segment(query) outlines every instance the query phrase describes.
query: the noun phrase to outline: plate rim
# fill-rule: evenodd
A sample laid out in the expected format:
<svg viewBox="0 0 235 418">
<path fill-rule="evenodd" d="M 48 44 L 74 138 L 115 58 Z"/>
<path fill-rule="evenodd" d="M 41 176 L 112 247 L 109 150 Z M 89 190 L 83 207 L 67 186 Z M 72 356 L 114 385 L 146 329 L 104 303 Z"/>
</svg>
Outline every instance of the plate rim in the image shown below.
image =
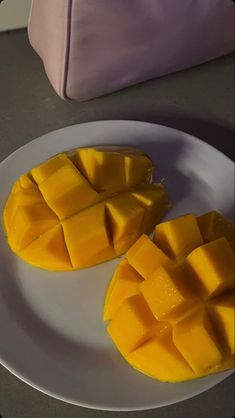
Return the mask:
<svg viewBox="0 0 235 418">
<path fill-rule="evenodd" d="M 161 124 L 143 121 L 127 119 L 106 119 L 102 120 L 94 121 L 69 125 L 55 130 L 50 131 L 33 139 L 19 147 L 2 160 L 0 162 L 0 166 L 6 163 L 11 157 L 27 148 L 32 144 L 41 141 L 47 137 L 72 127 L 74 128 L 79 126 L 83 126 L 95 124 L 103 124 L 122 123 L 144 125 L 148 125 L 154 127 L 159 127 L 165 130 L 169 130 L 173 132 L 179 132 L 187 137 L 191 141 L 195 143 L 200 142 L 202 146 L 208 147 L 211 151 L 219 154 L 223 157 L 228 160 L 228 162 L 234 165 L 234 161 L 220 150 L 208 143 L 204 140 L 185 131 L 165 125 Z"/>
<path fill-rule="evenodd" d="M 202 390 L 199 389 L 192 394 L 183 396 L 183 395 L 173 402 L 163 401 L 157 404 L 153 404 L 149 406 L 139 407 L 134 408 L 136 409 L 125 407 L 114 407 L 110 408 L 97 405 L 93 404 L 92 405 L 85 402 L 78 402 L 71 399 L 67 397 L 61 396 L 49 390 L 43 388 L 39 385 L 33 383 L 28 379 L 23 377 L 20 373 L 18 374 L 9 366 L 3 363 L 0 357 L 0 364 L 16 377 L 29 386 L 43 394 L 53 398 L 54 399 L 64 402 L 68 404 L 77 406 L 89 409 L 96 410 L 111 412 L 127 412 L 144 411 L 148 410 L 161 408 L 166 406 L 170 406 L 193 398 L 208 391 L 209 390 L 220 384 L 229 377 L 235 373 L 233 369 L 225 371 L 220 372 L 215 375 L 219 376 L 222 374 L 227 374 L 224 378 L 215 383 L 208 384 L 207 388 Z M 206 376 L 198 379 L 203 379 L 207 377 Z M 173 383 L 171 384 L 175 385 L 178 383 Z M 186 381 L 181 383 L 188 383 Z"/>
</svg>

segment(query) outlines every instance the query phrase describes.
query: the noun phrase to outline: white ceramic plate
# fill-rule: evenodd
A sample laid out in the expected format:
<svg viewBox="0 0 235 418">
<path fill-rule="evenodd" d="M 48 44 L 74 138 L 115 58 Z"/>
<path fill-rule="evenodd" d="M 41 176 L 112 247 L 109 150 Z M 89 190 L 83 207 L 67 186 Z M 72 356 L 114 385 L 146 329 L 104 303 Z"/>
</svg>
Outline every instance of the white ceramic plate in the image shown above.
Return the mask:
<svg viewBox="0 0 235 418">
<path fill-rule="evenodd" d="M 168 405 L 196 395 L 212 387 L 230 375 L 231 371 L 225 372 L 186 383 L 172 384 L 158 382 L 132 369 L 122 358 L 116 350 L 106 332 L 102 317 L 103 302 L 106 288 L 118 260 L 85 270 L 66 273 L 52 273 L 31 267 L 13 255 L 7 246 L 2 227 L 0 233 L 0 359 L 2 364 L 14 374 L 29 384 L 45 393 L 70 403 L 105 410 L 139 410 Z M 18 176 L 56 153 L 81 146 L 99 144 L 126 144 L 142 148 L 151 156 L 157 168 L 156 179 L 164 178 L 174 205 L 167 217 L 171 217 L 192 211 L 198 214 L 216 208 L 226 215 L 233 213 L 234 170 L 232 161 L 216 150 L 199 140 L 179 131 L 165 127 L 141 122 L 117 121 L 102 121 L 68 127 L 43 136 L 27 144 L 15 152 L 0 164 L 0 183 L 1 187 L 0 206 L 1 212 L 13 183 Z"/>
</svg>

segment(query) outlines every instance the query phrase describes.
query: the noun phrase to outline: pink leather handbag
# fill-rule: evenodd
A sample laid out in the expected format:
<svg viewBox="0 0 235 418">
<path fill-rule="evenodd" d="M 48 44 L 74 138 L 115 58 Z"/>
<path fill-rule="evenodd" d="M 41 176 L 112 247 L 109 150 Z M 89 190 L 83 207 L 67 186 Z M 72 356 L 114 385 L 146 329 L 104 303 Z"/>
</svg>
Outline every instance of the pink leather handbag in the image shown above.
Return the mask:
<svg viewBox="0 0 235 418">
<path fill-rule="evenodd" d="M 81 101 L 105 94 L 136 83 L 193 66 L 233 51 L 234 17 L 234 5 L 232 0 L 48 0 L 33 0 L 29 23 L 29 37 L 31 44 L 43 60 L 47 75 L 56 91 L 61 97 Z"/>
</svg>

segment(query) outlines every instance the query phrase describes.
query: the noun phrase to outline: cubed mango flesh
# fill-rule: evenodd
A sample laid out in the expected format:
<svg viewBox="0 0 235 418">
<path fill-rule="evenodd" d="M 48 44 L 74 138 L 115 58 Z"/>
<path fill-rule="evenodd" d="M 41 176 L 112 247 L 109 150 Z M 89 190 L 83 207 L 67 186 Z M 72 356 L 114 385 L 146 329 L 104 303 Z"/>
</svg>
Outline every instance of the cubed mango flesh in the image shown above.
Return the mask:
<svg viewBox="0 0 235 418">
<path fill-rule="evenodd" d="M 219 238 L 224 237 L 229 241 L 235 240 L 235 227 L 234 223 L 230 220 L 225 218 L 223 215 L 216 211 L 211 211 L 198 217 L 197 216 L 197 220 L 204 242 L 211 241 Z"/>
<path fill-rule="evenodd" d="M 199 246 L 203 244 L 203 239 L 200 232 L 195 215 L 191 214 L 188 214 L 169 221 L 164 222 L 156 226 L 155 230 L 154 241 L 168 256 L 177 261 L 183 259 L 194 249 Z"/>
<path fill-rule="evenodd" d="M 125 186 L 125 176 L 124 157 L 121 153 L 115 152 L 108 152 L 96 149 L 90 148 L 88 151 L 88 161 L 89 167 L 88 171 L 89 175 L 89 180 L 96 190 L 103 191 L 109 189 L 118 189 L 122 190 Z"/>
<path fill-rule="evenodd" d="M 197 248 L 187 257 L 187 264 L 200 284 L 204 293 L 208 297 L 214 296 L 219 293 L 234 286 L 234 254 L 228 242 L 225 238 L 219 238 L 218 240 L 212 241 Z"/>
<path fill-rule="evenodd" d="M 74 159 L 75 164 L 83 176 L 90 181 L 89 172 L 90 171 L 89 168 L 88 152 L 89 148 L 79 148 L 75 150 Z"/>
<path fill-rule="evenodd" d="M 99 194 L 92 188 L 88 182 L 73 165 L 66 164 L 55 172 L 48 178 L 39 185 L 39 189 L 48 205 L 57 215 L 61 220 L 65 219 L 71 216 L 85 208 L 95 203 L 99 200 Z M 84 196 L 81 200 L 80 196 Z"/>
<path fill-rule="evenodd" d="M 187 282 L 188 277 L 185 277 L 183 269 L 178 266 L 172 265 L 162 266 L 156 269 L 149 278 L 140 285 L 140 290 L 154 315 L 159 320 L 173 320 L 190 307 L 195 298 Z"/>
<path fill-rule="evenodd" d="M 115 343 L 122 355 L 126 355 L 135 349 L 145 341 L 154 335 L 155 330 L 161 325 L 154 317 L 146 302 L 141 294 L 138 294 L 125 299 L 108 326 L 107 329 L 112 339 Z"/>
<path fill-rule="evenodd" d="M 66 154 L 59 154 L 54 157 L 36 167 L 31 170 L 31 174 L 34 180 L 37 184 L 40 184 L 48 178 L 59 169 L 63 167 L 65 165 L 72 165 L 72 163 Z"/>
<path fill-rule="evenodd" d="M 151 160 L 145 155 L 132 154 L 130 155 L 126 155 L 124 160 L 125 170 L 125 177 L 126 183 L 128 187 L 132 187 L 147 181 L 148 182 L 150 183 L 152 181 L 153 167 Z"/>
<path fill-rule="evenodd" d="M 58 154 L 34 168 L 29 172 L 21 175 L 13 186 L 3 212 L 3 222 L 9 245 L 14 252 L 32 265 L 51 270 L 69 270 L 87 267 L 104 262 L 126 252 L 143 232 L 150 232 L 169 207 L 169 200 L 165 187 L 160 184 L 149 184 L 152 178 L 153 166 L 151 159 L 142 151 L 131 147 L 106 146 L 102 147 L 76 149 L 70 152 Z M 65 248 L 61 244 L 61 233 L 53 234 L 53 242 L 58 239 L 58 248 L 64 248 L 64 256 L 56 266 L 56 257 L 48 255 L 48 262 L 44 262 L 45 254 L 49 253 L 48 246 L 51 241 L 50 229 L 62 231 L 65 239 Z M 53 229 L 57 224 L 62 227 Z M 66 262 L 68 256 L 71 263 Z"/>
<path fill-rule="evenodd" d="M 107 292 L 105 303 L 104 320 L 111 320 L 107 329 L 111 336 L 115 345 L 130 365 L 145 374 L 159 380 L 169 382 L 177 382 L 194 379 L 234 367 L 235 312 L 234 307 L 234 255 L 229 241 L 224 237 L 208 242 L 201 242 L 202 238 L 198 230 L 195 217 L 190 214 L 175 220 L 176 228 L 166 228 L 166 222 L 156 227 L 164 232 L 161 248 L 144 234 L 139 238 L 127 252 L 126 257 L 117 268 Z M 122 263 L 126 270 L 130 267 L 138 276 L 138 280 L 125 286 L 120 286 L 119 274 Z M 167 255 L 163 249 L 163 242 L 171 243 L 167 248 Z M 187 230 L 195 236 L 187 238 Z M 182 227 L 182 237 L 179 236 Z M 153 317 L 156 321 L 154 327 Z M 188 254 L 190 247 L 192 251 Z M 168 237 L 168 233 L 173 235 Z"/>
<path fill-rule="evenodd" d="M 172 382 L 183 381 L 192 379 L 196 377 L 196 375 L 172 342 L 172 338 L 169 332 L 165 332 L 148 340 L 147 342 L 126 356 L 126 360 L 136 369 L 151 377 L 152 377 L 161 381 Z"/>
<path fill-rule="evenodd" d="M 28 245 L 35 239 L 59 223 L 59 221 L 57 217 L 51 209 L 43 202 L 41 203 L 37 203 L 33 205 L 23 206 L 18 206 L 15 213 L 11 223 L 11 226 L 8 233 L 8 239 L 11 246 L 13 250 L 17 252 L 22 250 Z"/>
<path fill-rule="evenodd" d="M 13 185 L 13 186 L 11 190 L 11 194 L 13 194 L 17 192 L 22 191 L 22 187 L 20 183 L 20 182 L 19 178 Z"/>
<path fill-rule="evenodd" d="M 142 223 L 144 215 L 144 210 L 133 197 L 129 194 L 123 194 L 123 196 L 118 196 L 114 198 L 109 200 L 106 204 L 107 214 L 109 219 L 109 223 L 112 237 L 115 251 L 117 255 L 120 255 L 127 251 L 130 246 L 136 241 L 140 234 L 141 228 Z"/>
<path fill-rule="evenodd" d="M 115 271 L 106 293 L 104 308 L 104 320 L 106 321 L 112 319 L 112 318 L 119 308 L 124 300 L 138 293 L 139 293 L 139 286 L 143 279 L 129 264 L 127 260 L 123 259 L 119 264 Z"/>
<path fill-rule="evenodd" d="M 106 227 L 106 212 L 104 204 L 101 204 L 93 206 L 69 218 L 62 222 L 63 229 L 66 243 L 72 264 L 74 268 L 83 268 L 93 264 L 98 264 L 100 259 L 106 261 L 115 257 L 115 252 Z"/>
<path fill-rule="evenodd" d="M 234 331 L 235 327 L 235 319 L 234 310 L 235 296 L 233 292 L 230 292 L 211 301 L 208 307 L 209 313 L 219 336 L 229 349 L 230 353 L 235 355 L 235 335 Z"/>
<path fill-rule="evenodd" d="M 153 272 L 159 267 L 171 263 L 170 259 L 164 254 L 162 250 L 155 245 L 147 236 L 143 234 L 130 249 L 127 253 L 126 256 L 131 266 L 145 279 L 150 278 Z"/>
<path fill-rule="evenodd" d="M 76 150 L 75 155 L 75 160 L 79 169 L 86 177 L 96 190 L 101 191 L 113 189 L 116 190 L 122 190 L 125 188 L 132 187 L 142 183 L 148 183 L 152 181 L 153 164 L 149 157 L 144 153 L 133 148 L 109 146 L 111 147 L 81 148 Z"/>
<path fill-rule="evenodd" d="M 132 194 L 141 206 L 142 205 L 145 211 L 143 220 L 141 228 L 141 233 L 146 232 L 144 233 L 148 234 L 152 231 L 152 225 L 155 225 L 159 223 L 165 212 L 169 209 L 170 205 L 169 200 L 165 193 L 165 187 L 161 184 L 151 184 L 143 186 L 139 186 Z"/>
<path fill-rule="evenodd" d="M 31 242 L 28 246 L 19 253 L 20 257 L 25 260 L 32 264 L 44 269 L 55 271 L 63 271 L 72 270 L 72 266 L 65 242 L 62 228 L 60 224 L 58 224 L 41 235 L 36 239 Z"/>
<path fill-rule="evenodd" d="M 173 329 L 173 342 L 191 367 L 197 374 L 203 374 L 210 370 L 210 368 L 214 367 L 221 362 L 222 356 L 219 345 L 214 334 L 206 314 L 205 310 L 199 310 L 197 313 L 193 312 L 189 315 L 177 323 L 175 325 Z"/>
<path fill-rule="evenodd" d="M 89 181 L 94 187 L 97 191 L 103 191 L 112 188 L 121 190 L 125 185 L 124 157 L 124 156 L 117 152 L 106 152 L 101 149 L 89 148 L 81 148 L 76 151 L 76 155 L 78 166 L 81 170 L 87 177 Z"/>
<path fill-rule="evenodd" d="M 13 193 L 11 193 L 8 199 L 3 212 L 3 217 L 5 228 L 8 233 L 10 229 L 16 212 L 19 207 L 26 206 L 33 206 L 37 204 L 38 203 L 44 203 L 43 198 L 41 194 L 38 189 L 32 187 L 32 188 L 21 189 L 20 191 Z"/>
<path fill-rule="evenodd" d="M 20 186 L 24 189 L 33 189 L 31 188 L 37 189 L 36 184 L 33 179 L 30 173 L 26 173 L 26 174 L 21 175 L 19 179 Z"/>
</svg>

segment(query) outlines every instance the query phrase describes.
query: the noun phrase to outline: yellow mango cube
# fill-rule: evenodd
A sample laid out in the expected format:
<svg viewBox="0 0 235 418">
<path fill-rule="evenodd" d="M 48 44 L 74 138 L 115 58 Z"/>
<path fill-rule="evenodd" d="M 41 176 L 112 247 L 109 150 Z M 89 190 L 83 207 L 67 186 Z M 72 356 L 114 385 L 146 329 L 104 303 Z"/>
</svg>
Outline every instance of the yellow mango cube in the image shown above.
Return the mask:
<svg viewBox="0 0 235 418">
<path fill-rule="evenodd" d="M 8 199 L 3 212 L 3 218 L 4 226 L 7 232 L 8 232 L 11 226 L 14 217 L 18 207 L 25 206 L 31 206 L 38 203 L 43 202 L 43 198 L 40 192 L 35 188 L 29 188 L 27 189 L 21 189 L 17 192 L 13 193 L 11 193 Z"/>
<path fill-rule="evenodd" d="M 196 374 L 203 374 L 210 371 L 210 369 L 214 367 L 222 361 L 222 355 L 214 334 L 204 310 L 199 310 L 197 313 L 193 312 L 174 325 L 173 330 L 173 342 Z"/>
<path fill-rule="evenodd" d="M 231 244 L 224 237 L 196 247 L 186 258 L 179 256 L 182 248 L 186 255 L 189 250 L 188 243 L 195 245 L 201 241 L 199 232 L 199 240 L 195 238 L 196 234 L 187 241 L 187 224 L 193 232 L 196 218 L 191 215 L 185 215 L 186 224 L 182 226 L 182 242 L 179 237 L 181 229 L 178 217 L 175 228 L 169 230 L 174 234 L 169 239 L 175 251 L 173 259 L 168 256 L 144 234 L 139 238 L 127 252 L 125 264 L 130 266 L 144 280 L 135 287 L 131 286 L 117 286 L 117 298 L 112 299 L 111 294 L 115 294 L 115 285 L 118 281 L 119 266 L 115 272 L 107 294 L 109 309 L 116 308 L 116 299 L 118 303 L 118 308 L 112 316 L 110 333 L 117 348 L 129 363 L 138 370 L 154 378 L 162 381 L 177 382 L 193 379 L 232 368 L 234 364 L 234 315 L 234 295 L 231 290 L 234 285 L 234 256 Z M 142 305 L 144 300 L 156 321 L 162 328 L 157 325 L 152 332 L 147 330 L 152 328 L 139 325 L 146 310 Z M 135 299 L 135 320 L 133 318 L 133 307 L 128 303 L 133 297 L 128 297 L 130 291 L 136 291 Z M 147 192 L 142 202 L 147 202 Z M 138 321 L 136 317 L 136 312 L 138 312 Z M 133 195 L 139 192 L 135 190 Z"/>
<path fill-rule="evenodd" d="M 106 206 L 107 212 L 109 219 L 109 223 L 113 240 L 114 248 L 117 255 L 123 254 L 136 240 L 140 234 L 140 230 L 142 222 L 144 215 L 144 210 L 136 201 L 130 194 L 124 194 L 107 201 Z"/>
<path fill-rule="evenodd" d="M 37 184 L 41 184 L 44 181 L 59 169 L 65 165 L 69 165 L 73 166 L 71 161 L 66 154 L 59 154 L 57 155 L 31 170 L 31 174 L 33 178 Z"/>
<path fill-rule="evenodd" d="M 93 204 L 99 200 L 99 195 L 89 184 L 86 179 L 82 176 L 76 168 L 71 165 L 65 165 L 59 169 L 39 185 L 39 188 L 44 198 L 48 205 L 57 215 L 62 220 L 68 217 Z"/>
<path fill-rule="evenodd" d="M 113 340 L 121 353 L 124 357 L 126 355 L 135 349 L 145 341 L 152 336 L 158 324 L 143 297 L 140 293 L 125 300 L 109 324 L 107 330 Z"/>
<path fill-rule="evenodd" d="M 189 253 L 197 247 L 203 244 L 203 240 L 197 223 L 196 217 L 192 214 L 188 214 L 169 221 L 164 222 L 156 226 L 155 230 L 154 241 L 168 256 L 177 261 L 184 259 Z"/>
<path fill-rule="evenodd" d="M 108 260 L 115 257 L 116 255 L 109 237 L 109 233 L 106 228 L 106 216 L 104 204 L 99 204 L 91 207 L 69 218 L 62 222 L 65 239 L 69 254 L 74 268 L 83 268 L 93 264 L 97 264 Z"/>
<path fill-rule="evenodd" d="M 5 205 L 3 212 L 3 222 L 6 233 L 8 233 L 12 222 L 13 217 L 14 217 L 17 206 L 15 203 L 16 199 L 15 200 L 15 195 L 16 193 L 11 192 Z"/>
<path fill-rule="evenodd" d="M 129 259 L 136 255 L 137 252 L 144 244 L 149 238 L 146 234 L 142 234 L 136 242 L 131 246 L 126 255 L 127 257 L 128 255 L 128 262 L 129 260 Z"/>
<path fill-rule="evenodd" d="M 234 254 L 228 242 L 225 238 L 221 238 L 203 245 L 192 252 L 187 258 L 187 265 L 200 284 L 207 298 L 208 297 L 214 296 L 219 293 L 234 286 Z"/>
<path fill-rule="evenodd" d="M 116 269 L 108 288 L 105 299 L 104 310 L 104 321 L 112 319 L 124 300 L 138 293 L 139 293 L 139 286 L 143 279 L 129 264 L 127 260 L 123 259 L 119 264 Z"/>
<path fill-rule="evenodd" d="M 73 269 L 91 266 L 115 257 L 125 252 L 137 239 L 144 230 L 151 229 L 155 221 L 168 207 L 164 207 L 158 191 L 158 186 L 153 184 L 152 189 L 156 190 L 155 196 L 145 199 L 145 186 L 149 186 L 153 169 L 153 165 L 150 158 L 142 151 L 132 147 L 104 146 L 98 146 L 94 148 L 87 147 L 58 154 L 19 177 L 13 186 L 3 211 L 3 221 L 9 245 L 14 252 L 21 257 L 21 251 L 35 240 L 39 238 L 37 234 L 45 233 L 55 226 L 53 222 L 47 221 L 39 208 L 38 203 L 45 205 L 50 213 L 54 213 L 56 224 L 68 220 L 68 229 L 71 233 L 71 237 L 67 237 L 73 257 Z M 29 252 L 24 251 L 24 258 L 27 262 L 25 254 L 28 254 L 30 264 L 34 261 L 34 265 L 39 267 L 48 265 L 42 259 L 47 251 L 47 239 L 45 235 L 39 242 L 46 247 L 38 247 L 38 258 L 33 257 L 35 245 L 30 248 Z M 167 193 L 162 185 L 162 190 L 165 200 L 168 200 Z M 88 237 L 86 242 L 85 235 L 85 228 L 88 232 Z M 30 216 L 34 221 L 35 227 L 31 225 Z M 39 221 L 43 224 L 41 229 L 37 226 Z M 99 205 L 102 201 L 103 208 L 101 212 Z M 97 222 L 94 221 L 97 208 Z M 87 224 L 91 219 L 91 229 Z M 137 198 L 131 194 L 136 191 Z M 59 234 L 55 235 L 60 243 Z M 67 222 L 62 228 L 66 229 Z M 155 201 L 159 201 L 158 208 Z M 19 221 L 23 219 L 21 227 Z M 77 250 L 75 246 L 76 241 L 78 245 Z M 74 226 L 76 235 L 72 230 Z M 49 265 L 54 264 L 50 261 Z"/>
<path fill-rule="evenodd" d="M 170 204 L 169 199 L 166 193 L 165 187 L 160 183 L 158 184 L 151 184 L 139 187 L 135 190 L 132 194 L 139 203 L 144 207 L 145 211 L 144 217 L 141 228 L 141 232 L 148 234 L 152 231 L 155 225 L 158 224 L 165 213 L 168 208 L 169 210 Z"/>
<path fill-rule="evenodd" d="M 89 173 L 89 180 L 96 190 L 101 191 L 112 189 L 121 189 L 126 186 L 124 164 L 124 156 L 117 152 L 107 152 L 100 149 L 90 148 L 88 149 Z"/>
<path fill-rule="evenodd" d="M 174 320 L 186 310 L 190 307 L 195 298 L 189 288 L 187 277 L 184 276 L 183 270 L 178 266 L 170 265 L 163 267 L 161 266 L 154 271 L 151 276 L 140 285 L 140 290 L 154 315 L 159 320 Z"/>
<path fill-rule="evenodd" d="M 33 180 L 29 172 L 25 174 L 20 176 L 19 178 L 20 186 L 24 189 L 29 189 L 33 188 L 36 189 L 37 187 L 36 183 Z"/>
<path fill-rule="evenodd" d="M 121 239 L 114 242 L 114 247 L 116 256 L 119 256 L 125 253 L 133 244 L 138 238 L 139 234 L 135 231 L 134 233 L 127 235 L 123 236 Z"/>
<path fill-rule="evenodd" d="M 126 185 L 129 187 L 132 187 L 136 185 L 145 182 L 149 182 L 149 184 L 152 180 L 153 170 L 153 165 L 151 160 L 145 155 L 137 154 L 133 154 L 131 155 L 126 155 L 124 160 L 125 170 Z"/>
<path fill-rule="evenodd" d="M 76 162 L 75 162 L 81 172 L 98 191 L 113 190 L 120 190 L 127 187 L 132 187 L 138 184 L 150 182 L 152 178 L 153 166 L 151 159 L 143 152 L 137 149 L 128 147 L 108 146 L 102 146 L 104 147 L 86 148 L 77 149 L 75 153 Z"/>
<path fill-rule="evenodd" d="M 127 259 L 132 267 L 145 279 L 148 279 L 156 269 L 167 264 L 171 263 L 171 260 L 164 254 L 162 250 L 155 245 L 144 233 L 128 251 L 126 255 Z"/>
<path fill-rule="evenodd" d="M 20 183 L 19 178 L 14 184 L 11 191 L 11 194 L 13 194 L 22 190 L 22 187 Z"/>
<path fill-rule="evenodd" d="M 219 238 L 224 237 L 231 241 L 235 239 L 235 226 L 233 222 L 225 218 L 223 215 L 216 211 L 211 211 L 196 218 L 204 241 L 209 242 L 215 240 Z"/>
<path fill-rule="evenodd" d="M 159 335 L 152 338 L 126 356 L 126 360 L 136 369 L 147 375 L 164 382 L 175 382 L 187 380 L 195 378 L 196 375 L 172 342 L 172 338 L 170 332 L 164 332 Z"/>
<path fill-rule="evenodd" d="M 29 206 L 18 206 L 15 214 L 11 224 L 11 228 L 9 229 L 8 238 L 11 243 L 11 246 L 14 251 L 21 251 L 25 247 L 30 244 L 33 240 L 37 238 L 42 234 L 54 226 L 59 222 L 57 217 L 47 205 L 43 202 L 44 203 L 39 203 Z"/>
<path fill-rule="evenodd" d="M 79 148 L 75 150 L 74 159 L 75 163 L 79 170 L 86 179 L 90 180 L 89 171 L 89 167 L 88 152 L 88 148 Z"/>
<path fill-rule="evenodd" d="M 229 356 L 224 356 L 224 357 L 221 362 L 214 367 L 210 369 L 209 373 L 217 373 L 226 370 L 231 369 L 235 367 L 235 356 L 233 355 L 227 355 Z"/>
<path fill-rule="evenodd" d="M 63 232 L 61 225 L 56 225 L 51 229 L 47 231 L 34 240 L 24 249 L 19 254 L 21 258 L 25 260 L 32 265 L 45 269 L 53 271 L 65 271 L 72 270 L 72 266 L 65 243 Z"/>
<path fill-rule="evenodd" d="M 224 295 L 217 298 L 210 302 L 209 307 L 209 312 L 213 321 L 214 327 L 215 327 L 220 338 L 226 345 L 229 349 L 231 354 L 235 354 L 235 320 L 234 297 L 234 293 L 228 293 Z"/>
</svg>

